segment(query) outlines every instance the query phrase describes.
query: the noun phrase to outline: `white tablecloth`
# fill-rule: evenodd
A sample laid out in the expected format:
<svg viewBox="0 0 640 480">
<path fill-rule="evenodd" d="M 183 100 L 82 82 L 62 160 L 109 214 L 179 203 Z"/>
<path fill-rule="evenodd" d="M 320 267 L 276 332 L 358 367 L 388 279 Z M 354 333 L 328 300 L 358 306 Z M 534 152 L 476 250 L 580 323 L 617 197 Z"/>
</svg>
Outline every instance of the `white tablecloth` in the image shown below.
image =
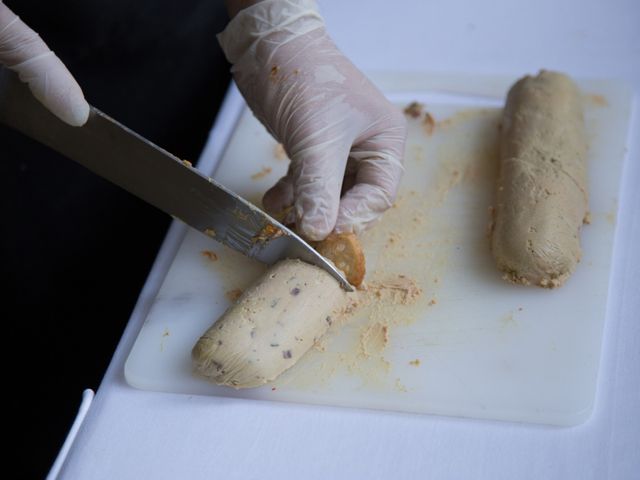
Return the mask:
<svg viewBox="0 0 640 480">
<path fill-rule="evenodd" d="M 62 466 L 60 479 L 291 479 L 397 479 L 420 478 L 455 479 L 640 479 L 640 224 L 640 106 L 635 102 L 634 123 L 620 199 L 610 297 L 595 410 L 589 421 L 571 429 L 429 416 L 145 392 L 128 387 L 123 376 L 123 365 L 145 317 L 146 310 L 172 258 L 161 253 L 103 381 Z M 319 2 L 329 28 L 336 42 L 359 67 L 366 70 L 414 70 L 518 75 L 535 72 L 541 67 L 561 70 L 576 76 L 623 78 L 640 94 L 640 2 L 636 0 L 495 0 L 488 2 L 465 0 L 420 1 L 332 1 Z M 229 126 L 222 111 L 202 162 L 210 161 Z M 180 229 L 173 227 L 166 240 L 167 249 L 177 242 Z"/>
</svg>

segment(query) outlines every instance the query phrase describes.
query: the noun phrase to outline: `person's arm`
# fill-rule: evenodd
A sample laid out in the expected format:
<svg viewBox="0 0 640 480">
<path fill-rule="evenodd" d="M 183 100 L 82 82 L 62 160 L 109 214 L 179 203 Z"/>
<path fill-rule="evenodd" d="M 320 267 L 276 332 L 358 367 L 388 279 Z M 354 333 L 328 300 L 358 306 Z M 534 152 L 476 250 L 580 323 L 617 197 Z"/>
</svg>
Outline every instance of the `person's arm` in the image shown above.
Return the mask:
<svg viewBox="0 0 640 480">
<path fill-rule="evenodd" d="M 89 114 L 89 106 L 84 97 L 81 89 L 73 77 L 61 61 L 48 47 L 36 32 L 30 28 L 0 0 L 0 63 L 17 72 L 21 80 L 28 84 L 34 96 L 59 118 L 69 124 L 75 126 L 82 126 L 86 121 Z"/>
<path fill-rule="evenodd" d="M 405 119 L 401 112 L 390 104 L 380 92 L 337 48 L 325 30 L 324 22 L 313 0 L 226 0 L 232 19 L 218 39 L 232 67 L 233 76 L 246 101 L 256 116 L 284 147 L 291 161 L 287 175 L 265 194 L 263 205 L 271 214 L 290 212 L 284 223 L 296 223 L 297 231 L 310 240 L 321 240 L 333 231 L 359 233 L 373 224 L 393 203 L 403 170 L 402 162 L 406 135 Z"/>
</svg>

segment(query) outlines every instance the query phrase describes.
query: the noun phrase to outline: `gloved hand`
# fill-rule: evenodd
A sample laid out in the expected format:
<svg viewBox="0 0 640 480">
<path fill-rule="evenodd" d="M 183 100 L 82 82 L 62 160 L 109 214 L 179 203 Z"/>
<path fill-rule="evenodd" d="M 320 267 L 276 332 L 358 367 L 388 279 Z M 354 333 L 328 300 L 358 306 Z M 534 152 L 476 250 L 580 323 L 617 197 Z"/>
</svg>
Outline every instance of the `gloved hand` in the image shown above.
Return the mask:
<svg viewBox="0 0 640 480">
<path fill-rule="evenodd" d="M 405 119 L 401 112 L 390 104 L 379 91 L 337 48 L 325 30 L 323 21 L 313 0 L 264 0 L 239 12 L 217 38 L 232 66 L 233 76 L 246 101 L 256 116 L 284 147 L 291 161 L 288 174 L 264 195 L 263 203 L 266 210 L 275 215 L 293 205 L 295 218 L 284 219 L 286 224 L 295 221 L 298 232 L 310 240 L 323 240 L 331 231 L 359 233 L 371 225 L 394 201 L 403 170 L 402 162 L 406 135 Z"/>
<path fill-rule="evenodd" d="M 0 1 L 0 62 L 18 73 L 21 80 L 28 84 L 34 96 L 59 118 L 72 126 L 81 126 L 86 122 L 89 114 L 89 105 L 85 100 L 81 89 L 75 80 L 57 56 L 51 51 L 38 35 L 15 15 L 4 3 Z"/>
</svg>

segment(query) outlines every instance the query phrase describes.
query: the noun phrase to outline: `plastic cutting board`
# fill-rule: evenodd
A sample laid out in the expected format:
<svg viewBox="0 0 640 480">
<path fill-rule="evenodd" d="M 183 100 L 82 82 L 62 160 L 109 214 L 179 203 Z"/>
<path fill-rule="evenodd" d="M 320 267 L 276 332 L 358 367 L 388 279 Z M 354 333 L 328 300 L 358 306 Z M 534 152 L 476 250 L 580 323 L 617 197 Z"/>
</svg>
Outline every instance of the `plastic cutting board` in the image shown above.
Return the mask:
<svg viewBox="0 0 640 480">
<path fill-rule="evenodd" d="M 406 172 L 397 204 L 383 218 L 377 227 L 363 236 L 370 286 L 382 285 L 404 276 L 422 291 L 413 302 L 374 305 L 354 314 L 345 325 L 333 327 L 322 342 L 276 382 L 257 389 L 239 390 L 215 386 L 191 374 L 190 350 L 198 338 L 228 306 L 235 292 L 248 286 L 265 267 L 233 252 L 195 230 L 187 230 L 125 365 L 125 376 L 130 385 L 147 390 L 367 408 L 573 426 L 588 418 L 594 403 L 609 282 L 620 176 L 626 152 L 631 92 L 610 80 L 578 80 L 582 90 L 589 141 L 589 179 L 591 223 L 582 230 L 583 260 L 565 286 L 553 291 L 504 283 L 493 263 L 486 234 L 495 178 L 498 124 L 506 92 L 515 79 L 458 75 L 401 74 L 379 73 L 370 77 L 400 109 L 413 100 L 424 103 L 435 123 L 410 118 L 405 160 Z M 285 173 L 288 162 L 273 140 L 245 106 L 238 110 L 238 120 L 213 177 L 257 205 L 263 192 Z"/>
</svg>

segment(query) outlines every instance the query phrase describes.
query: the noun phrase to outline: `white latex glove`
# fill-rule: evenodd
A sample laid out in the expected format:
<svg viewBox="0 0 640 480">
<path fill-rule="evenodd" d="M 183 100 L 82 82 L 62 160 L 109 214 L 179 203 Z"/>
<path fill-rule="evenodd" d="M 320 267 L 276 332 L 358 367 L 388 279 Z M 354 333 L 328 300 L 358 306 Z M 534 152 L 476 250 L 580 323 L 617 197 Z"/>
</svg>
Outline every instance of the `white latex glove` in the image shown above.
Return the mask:
<svg viewBox="0 0 640 480">
<path fill-rule="evenodd" d="M 80 87 L 61 61 L 47 46 L 38 35 L 15 15 L 4 3 L 0 1 L 0 62 L 18 73 L 21 80 L 28 84 L 34 96 L 55 115 L 65 122 L 73 126 L 81 126 L 87 121 L 90 108 L 84 97 Z"/>
<path fill-rule="evenodd" d="M 403 171 L 402 163 L 406 133 L 405 119 L 401 112 L 389 103 L 375 86 L 339 51 L 325 30 L 323 21 L 313 0 L 265 0 L 239 12 L 217 38 L 231 64 L 236 83 L 255 115 L 284 147 L 291 161 L 288 174 L 266 193 L 262 203 L 274 215 L 294 205 L 295 218 L 286 218 L 285 223 L 295 221 L 298 231 L 309 240 L 321 240 L 333 231 L 359 233 L 374 223 L 382 213 L 392 205 Z"/>
</svg>

